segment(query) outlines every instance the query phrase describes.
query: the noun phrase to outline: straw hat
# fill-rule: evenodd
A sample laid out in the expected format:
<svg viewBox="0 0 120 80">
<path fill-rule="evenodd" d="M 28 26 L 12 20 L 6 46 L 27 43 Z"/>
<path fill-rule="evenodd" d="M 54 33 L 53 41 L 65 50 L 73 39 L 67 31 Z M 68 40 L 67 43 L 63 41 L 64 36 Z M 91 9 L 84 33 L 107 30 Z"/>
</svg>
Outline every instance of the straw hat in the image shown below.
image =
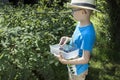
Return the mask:
<svg viewBox="0 0 120 80">
<path fill-rule="evenodd" d="M 96 9 L 95 2 L 95 0 L 71 0 L 71 3 L 68 3 L 68 7 L 75 8 L 80 8 L 92 10 L 100 12 L 100 11 Z"/>
</svg>

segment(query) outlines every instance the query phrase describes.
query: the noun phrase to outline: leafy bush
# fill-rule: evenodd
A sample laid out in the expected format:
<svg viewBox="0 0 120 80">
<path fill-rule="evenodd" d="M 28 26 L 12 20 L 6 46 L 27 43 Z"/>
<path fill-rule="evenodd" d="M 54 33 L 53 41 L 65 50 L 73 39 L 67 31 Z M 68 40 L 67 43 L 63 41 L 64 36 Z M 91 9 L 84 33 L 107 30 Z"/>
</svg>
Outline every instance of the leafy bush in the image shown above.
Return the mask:
<svg viewBox="0 0 120 80">
<path fill-rule="evenodd" d="M 38 80 L 36 79 L 43 80 L 53 80 L 56 78 L 58 78 L 58 80 L 61 80 L 62 77 L 65 73 L 66 75 L 67 69 L 66 72 L 60 69 L 66 69 L 67 68 L 62 68 L 63 66 L 62 64 L 62 66 L 58 64 L 58 61 L 56 62 L 55 58 L 49 55 L 49 45 L 52 44 L 58 43 L 60 37 L 72 33 L 71 31 L 73 31 L 72 29 L 74 28 L 72 24 L 74 23 L 68 14 L 67 12 L 67 14 L 63 12 L 52 12 L 50 9 L 45 11 L 45 12 L 43 10 L 40 6 L 36 6 L 32 7 L 27 6 L 19 8 L 14 8 L 10 6 L 8 7 L 4 7 L 4 9 L 1 9 L 0 22 L 0 41 L 1 39 L 0 48 L 0 65 L 1 63 L 0 70 L 0 78 L 3 80 L 9 79 L 10 80 L 19 80 L 17 79 L 24 80 Z M 59 76 L 58 77 L 58 72 L 55 71 L 59 71 L 59 74 L 63 74 Z M 58 69 L 56 66 L 62 67 Z M 39 13 L 42 12 L 43 12 L 45 13 Z"/>
</svg>

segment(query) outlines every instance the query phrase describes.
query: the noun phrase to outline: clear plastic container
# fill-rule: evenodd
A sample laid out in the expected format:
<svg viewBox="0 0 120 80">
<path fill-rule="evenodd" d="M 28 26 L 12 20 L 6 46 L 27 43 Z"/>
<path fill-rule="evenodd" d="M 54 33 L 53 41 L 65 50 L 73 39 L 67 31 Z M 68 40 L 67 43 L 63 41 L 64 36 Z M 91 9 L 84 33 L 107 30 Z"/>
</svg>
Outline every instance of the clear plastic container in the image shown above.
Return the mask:
<svg viewBox="0 0 120 80">
<path fill-rule="evenodd" d="M 77 57 L 78 57 L 79 53 L 79 49 L 72 48 L 71 46 L 67 45 L 66 45 L 61 48 L 59 45 L 60 44 L 56 44 L 54 45 L 50 45 L 50 52 L 55 55 L 59 55 L 61 52 L 62 57 L 66 59 L 73 59 Z"/>
<path fill-rule="evenodd" d="M 50 45 L 50 52 L 55 55 L 59 55 L 60 51 L 60 47 L 59 44 L 54 44 L 56 45 Z"/>
<path fill-rule="evenodd" d="M 79 53 L 79 49 L 77 49 L 75 50 L 70 52 L 66 52 L 62 51 L 61 54 L 62 52 L 61 56 L 62 54 L 63 58 L 68 59 L 73 59 L 78 57 Z"/>
</svg>

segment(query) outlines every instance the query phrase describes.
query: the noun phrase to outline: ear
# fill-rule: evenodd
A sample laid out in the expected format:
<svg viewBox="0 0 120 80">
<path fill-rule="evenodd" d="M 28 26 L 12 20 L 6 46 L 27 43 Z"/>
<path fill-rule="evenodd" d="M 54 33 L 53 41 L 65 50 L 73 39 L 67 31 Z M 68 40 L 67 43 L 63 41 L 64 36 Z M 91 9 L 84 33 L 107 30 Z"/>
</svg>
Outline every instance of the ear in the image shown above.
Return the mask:
<svg viewBox="0 0 120 80">
<path fill-rule="evenodd" d="M 84 14 L 85 14 L 84 10 L 81 10 L 81 13 Z"/>
<path fill-rule="evenodd" d="M 86 10 L 82 10 L 82 14 L 87 14 L 87 11 Z"/>
</svg>

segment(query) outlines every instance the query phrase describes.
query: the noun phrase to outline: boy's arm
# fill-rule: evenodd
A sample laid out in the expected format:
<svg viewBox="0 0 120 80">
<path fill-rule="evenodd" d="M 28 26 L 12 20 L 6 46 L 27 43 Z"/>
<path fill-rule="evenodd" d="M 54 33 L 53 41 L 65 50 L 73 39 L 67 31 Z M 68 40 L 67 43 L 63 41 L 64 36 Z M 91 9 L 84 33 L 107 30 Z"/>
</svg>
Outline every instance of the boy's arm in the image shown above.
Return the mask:
<svg viewBox="0 0 120 80">
<path fill-rule="evenodd" d="M 67 60 L 63 58 L 60 56 L 58 56 L 59 61 L 63 64 L 74 64 L 72 65 L 81 64 L 85 64 L 89 62 L 90 58 L 90 51 L 87 51 L 83 50 L 83 54 L 82 57 L 71 60 Z"/>
</svg>

